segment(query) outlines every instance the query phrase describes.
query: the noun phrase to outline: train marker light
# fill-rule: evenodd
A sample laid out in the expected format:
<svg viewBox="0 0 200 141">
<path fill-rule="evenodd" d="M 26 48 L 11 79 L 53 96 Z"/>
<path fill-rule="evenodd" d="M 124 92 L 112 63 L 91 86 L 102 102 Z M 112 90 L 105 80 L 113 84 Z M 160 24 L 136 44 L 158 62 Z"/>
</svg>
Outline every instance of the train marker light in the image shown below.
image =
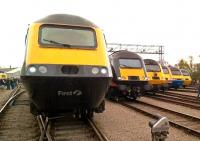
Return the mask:
<svg viewBox="0 0 200 141">
<path fill-rule="evenodd" d="M 107 69 L 106 68 L 102 68 L 101 71 L 102 74 L 106 74 L 107 73 Z"/>
<path fill-rule="evenodd" d="M 95 67 L 92 68 L 92 73 L 94 74 L 98 74 L 99 72 L 99 68 Z"/>
<path fill-rule="evenodd" d="M 29 72 L 31 73 L 35 73 L 36 71 L 36 67 L 32 66 L 29 68 Z"/>
<path fill-rule="evenodd" d="M 47 67 L 43 66 L 39 66 L 39 71 L 42 73 L 46 73 L 47 71 Z"/>
</svg>

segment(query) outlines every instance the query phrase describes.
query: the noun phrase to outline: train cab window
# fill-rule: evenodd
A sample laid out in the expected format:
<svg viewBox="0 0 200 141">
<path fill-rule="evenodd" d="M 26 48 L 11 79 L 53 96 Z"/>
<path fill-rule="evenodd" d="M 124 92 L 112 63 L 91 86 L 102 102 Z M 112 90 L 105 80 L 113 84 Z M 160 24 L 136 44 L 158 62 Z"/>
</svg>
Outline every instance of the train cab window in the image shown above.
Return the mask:
<svg viewBox="0 0 200 141">
<path fill-rule="evenodd" d="M 119 59 L 119 63 L 121 68 L 142 68 L 142 65 L 140 60 L 138 59 Z"/>
<path fill-rule="evenodd" d="M 179 70 L 175 70 L 171 69 L 172 76 L 173 75 L 181 75 L 181 72 Z"/>
<path fill-rule="evenodd" d="M 165 74 L 169 74 L 169 70 L 166 68 L 168 67 L 162 66 L 163 72 Z"/>
<path fill-rule="evenodd" d="M 148 65 L 146 64 L 147 73 L 148 72 L 160 72 L 161 70 L 159 66 L 157 65 Z"/>
<path fill-rule="evenodd" d="M 184 76 L 190 76 L 189 72 L 188 72 L 185 70 L 181 70 L 181 71 Z"/>
<path fill-rule="evenodd" d="M 74 27 L 66 26 L 60 26 L 46 25 L 42 25 L 40 29 L 39 43 L 45 46 L 52 47 L 57 47 L 76 48 L 85 48 L 92 49 L 96 48 L 97 45 L 96 40 L 95 32 L 93 29 L 87 28 Z"/>
</svg>

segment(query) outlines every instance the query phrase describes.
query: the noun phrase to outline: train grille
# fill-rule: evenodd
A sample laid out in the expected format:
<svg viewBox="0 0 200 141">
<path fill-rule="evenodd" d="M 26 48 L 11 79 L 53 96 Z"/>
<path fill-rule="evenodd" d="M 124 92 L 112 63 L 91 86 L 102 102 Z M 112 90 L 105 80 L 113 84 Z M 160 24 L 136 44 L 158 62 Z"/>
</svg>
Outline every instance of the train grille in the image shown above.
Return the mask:
<svg viewBox="0 0 200 141">
<path fill-rule="evenodd" d="M 128 80 L 139 80 L 139 76 L 128 76 Z"/>
<path fill-rule="evenodd" d="M 155 76 L 153 77 L 152 78 L 152 79 L 159 80 L 160 78 Z"/>
<path fill-rule="evenodd" d="M 77 74 L 79 70 L 77 66 L 63 66 L 61 69 L 62 73 L 67 74 Z"/>
</svg>

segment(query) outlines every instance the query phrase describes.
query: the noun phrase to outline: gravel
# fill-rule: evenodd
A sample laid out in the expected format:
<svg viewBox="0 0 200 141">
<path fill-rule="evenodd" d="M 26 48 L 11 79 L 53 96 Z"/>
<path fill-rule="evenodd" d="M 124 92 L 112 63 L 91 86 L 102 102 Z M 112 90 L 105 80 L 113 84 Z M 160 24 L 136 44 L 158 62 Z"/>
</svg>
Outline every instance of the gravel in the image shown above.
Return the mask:
<svg viewBox="0 0 200 141">
<path fill-rule="evenodd" d="M 116 103 L 111 103 L 113 102 L 106 101 L 106 110 L 104 113 L 100 114 L 95 114 L 94 119 L 94 120 L 97 124 L 111 141 L 151 141 L 151 136 L 150 129 L 148 125 L 149 121 L 153 120 L 152 119 L 144 115 L 133 110 L 127 108 Z M 168 138 L 167 141 L 199 141 L 199 138 L 197 138 L 191 135 L 189 135 L 182 131 L 172 127 L 170 127 L 170 133 Z"/>
<path fill-rule="evenodd" d="M 4 113 L 0 115 L 0 140 L 3 141 L 37 141 L 40 135 L 40 131 L 38 127 L 37 122 L 33 115 L 30 113 L 29 106 L 28 104 L 23 104 L 24 102 L 19 101 L 18 104 L 15 104 L 7 108 L 7 109 Z M 27 93 L 25 93 L 21 96 L 18 98 L 21 100 L 27 98 L 28 98 Z"/>
</svg>

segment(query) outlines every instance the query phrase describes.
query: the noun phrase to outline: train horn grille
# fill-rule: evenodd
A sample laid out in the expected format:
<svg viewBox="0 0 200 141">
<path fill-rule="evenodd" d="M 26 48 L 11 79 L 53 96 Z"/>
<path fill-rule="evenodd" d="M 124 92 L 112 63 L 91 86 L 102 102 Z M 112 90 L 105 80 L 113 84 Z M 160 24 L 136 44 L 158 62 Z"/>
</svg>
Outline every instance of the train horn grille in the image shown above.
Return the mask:
<svg viewBox="0 0 200 141">
<path fill-rule="evenodd" d="M 67 74 L 77 74 L 79 70 L 77 66 L 63 66 L 61 69 L 62 73 Z"/>
</svg>

